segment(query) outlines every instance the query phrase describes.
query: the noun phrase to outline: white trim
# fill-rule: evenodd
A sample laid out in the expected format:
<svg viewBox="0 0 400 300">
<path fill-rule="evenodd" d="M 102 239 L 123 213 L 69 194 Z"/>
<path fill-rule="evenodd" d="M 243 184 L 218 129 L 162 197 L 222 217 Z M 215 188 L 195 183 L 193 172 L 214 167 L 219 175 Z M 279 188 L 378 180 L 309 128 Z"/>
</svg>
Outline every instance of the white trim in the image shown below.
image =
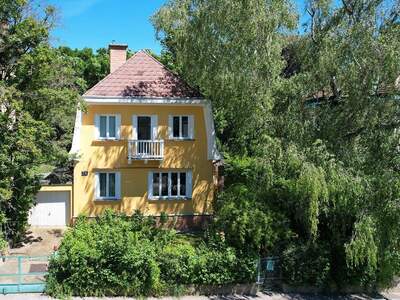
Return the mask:
<svg viewBox="0 0 400 300">
<path fill-rule="evenodd" d="M 194 124 L 195 124 L 194 121 L 194 116 L 192 115 L 188 115 L 188 135 L 189 139 L 194 139 L 194 131 L 195 133 Z"/>
<path fill-rule="evenodd" d="M 205 123 L 207 135 L 207 139 L 208 159 L 211 160 L 219 160 L 223 159 L 217 148 L 216 137 L 212 112 L 211 104 L 207 103 L 203 108 L 204 113 Z"/>
<path fill-rule="evenodd" d="M 80 147 L 80 136 L 82 124 L 82 113 L 80 109 L 77 109 L 76 114 L 75 120 L 74 131 L 73 136 L 71 150 L 70 148 L 69 154 L 73 155 L 77 155 L 79 153 Z"/>
<path fill-rule="evenodd" d="M 121 173 L 119 172 L 115 172 L 115 198 L 117 199 L 121 199 Z"/>
<path fill-rule="evenodd" d="M 153 187 L 152 183 L 153 179 L 153 172 L 151 171 L 149 172 L 148 173 L 148 180 L 147 184 L 148 190 L 148 199 L 152 199 L 153 197 Z"/>
<path fill-rule="evenodd" d="M 121 117 L 121 115 L 119 114 L 96 114 L 95 117 L 95 136 L 95 140 L 101 140 L 99 141 L 108 140 L 119 140 L 120 138 Z M 102 117 L 106 117 L 106 137 L 101 137 L 100 134 L 101 134 L 100 129 L 100 118 Z M 114 138 L 109 136 L 110 128 L 110 117 L 114 117 L 115 119 L 115 134 Z"/>
<path fill-rule="evenodd" d="M 94 193 L 95 195 L 95 199 L 98 199 L 100 196 L 100 178 L 99 173 L 95 173 L 95 183 L 94 187 L 95 189 Z"/>
<path fill-rule="evenodd" d="M 137 128 L 138 126 L 138 116 L 136 115 L 132 115 L 132 138 L 133 140 L 137 140 L 138 132 Z"/>
<path fill-rule="evenodd" d="M 192 170 L 188 170 L 186 173 L 186 197 L 188 198 L 192 198 L 193 183 L 192 182 Z"/>
<path fill-rule="evenodd" d="M 116 117 L 116 125 L 115 123 L 116 129 L 115 127 L 116 133 L 116 138 L 118 141 L 121 137 L 121 114 L 117 114 Z"/>
<path fill-rule="evenodd" d="M 158 115 L 151 115 L 151 140 L 157 140 L 159 135 L 158 130 Z"/>
<path fill-rule="evenodd" d="M 123 104 L 144 105 L 142 104 L 157 105 L 169 104 L 180 105 L 203 105 L 207 103 L 207 100 L 199 98 L 165 98 L 159 97 L 161 98 L 153 97 L 155 98 L 135 97 L 101 97 L 83 96 L 83 99 L 89 104 Z"/>
<path fill-rule="evenodd" d="M 168 137 L 169 139 L 173 139 L 173 131 L 172 133 L 173 127 L 173 120 L 172 115 L 168 115 Z"/>
<path fill-rule="evenodd" d="M 111 170 L 109 171 L 96 171 L 95 176 L 95 200 L 120 200 L 121 198 L 121 176 L 120 172 Z M 110 196 L 106 196 L 104 197 L 100 196 L 100 174 L 102 173 L 107 174 L 106 179 L 106 192 L 108 195 L 109 191 L 109 178 L 108 174 L 115 174 L 115 196 L 111 197 Z"/>
<path fill-rule="evenodd" d="M 100 138 L 100 118 L 99 114 L 95 114 L 94 119 L 94 139 L 97 140 Z"/>
</svg>

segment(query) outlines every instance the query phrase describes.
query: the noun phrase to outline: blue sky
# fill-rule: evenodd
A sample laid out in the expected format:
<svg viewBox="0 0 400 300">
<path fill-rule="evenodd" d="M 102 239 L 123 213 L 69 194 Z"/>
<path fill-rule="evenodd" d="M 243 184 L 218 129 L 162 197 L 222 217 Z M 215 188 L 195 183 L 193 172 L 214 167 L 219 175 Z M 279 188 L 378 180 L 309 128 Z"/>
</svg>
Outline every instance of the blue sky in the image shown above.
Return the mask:
<svg viewBox="0 0 400 300">
<path fill-rule="evenodd" d="M 149 19 L 154 12 L 166 1 L 164 0 L 48 0 L 47 3 L 56 6 L 59 11 L 58 25 L 52 34 L 52 44 L 56 46 L 62 45 L 74 48 L 79 48 L 90 47 L 96 49 L 102 47 L 107 47 L 113 40 L 118 43 L 127 43 L 130 49 L 136 50 L 148 48 L 160 53 L 161 48 L 160 44 L 156 41 L 154 29 Z"/>
<path fill-rule="evenodd" d="M 48 3 L 57 7 L 59 11 L 58 25 L 52 34 L 52 43 L 56 46 L 62 45 L 74 48 L 80 48 L 89 47 L 95 49 L 108 46 L 113 41 L 120 43 L 126 43 L 131 50 L 147 49 L 151 49 L 157 53 L 161 51 L 161 46 L 156 39 L 153 27 L 149 19 L 167 0 L 47 0 Z M 294 0 L 300 12 L 304 12 L 304 0 Z"/>
</svg>

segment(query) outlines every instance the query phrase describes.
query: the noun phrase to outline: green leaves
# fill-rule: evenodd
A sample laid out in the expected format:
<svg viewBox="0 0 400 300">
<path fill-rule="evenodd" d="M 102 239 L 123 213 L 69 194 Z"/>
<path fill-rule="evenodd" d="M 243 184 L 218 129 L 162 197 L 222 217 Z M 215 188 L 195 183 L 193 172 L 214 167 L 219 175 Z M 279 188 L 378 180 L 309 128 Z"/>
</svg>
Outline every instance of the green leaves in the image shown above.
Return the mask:
<svg viewBox="0 0 400 300">
<path fill-rule="evenodd" d="M 377 262 L 378 248 L 376 244 L 376 228 L 374 220 L 370 217 L 366 216 L 359 220 L 355 225 L 354 234 L 350 242 L 347 244 L 345 246 L 347 261 L 349 267 L 358 267 L 364 265 L 371 269 L 369 270 L 372 272 L 376 271 L 377 266 Z"/>
<path fill-rule="evenodd" d="M 292 283 L 323 285 L 333 282 L 340 286 L 350 283 L 356 285 L 387 284 L 394 275 L 400 273 L 399 246 L 399 142 L 400 110 L 398 78 L 400 73 L 400 52 L 399 7 L 396 1 L 349 1 L 311 0 L 307 5 L 308 17 L 304 33 L 296 34 L 291 30 L 296 27 L 295 12 L 288 1 L 220 1 L 171 0 L 153 16 L 153 22 L 169 59 L 173 58 L 175 68 L 193 85 L 199 87 L 205 97 L 212 100 L 218 137 L 226 159 L 225 189 L 216 203 L 216 228 L 223 232 L 227 242 L 238 249 L 257 252 L 264 255 L 288 251 L 290 257 L 296 250 L 300 252 L 299 258 L 294 260 L 287 259 L 288 269 L 287 275 Z M 309 255 L 316 256 L 315 261 L 300 262 Z"/>
<path fill-rule="evenodd" d="M 241 255 L 233 248 L 228 246 L 220 240 L 216 243 L 204 239 L 196 246 L 191 243 L 189 238 L 182 234 L 177 235 L 174 230 L 155 227 L 151 217 L 145 217 L 139 213 L 128 216 L 107 210 L 104 214 L 92 221 L 81 217 L 73 228 L 65 234 L 57 255 L 50 262 L 46 288 L 47 293 L 57 297 L 74 295 L 79 296 L 147 296 L 172 295 L 183 292 L 188 285 L 207 285 L 224 284 L 238 282 L 254 282 L 256 257 L 247 255 Z M 236 272 L 240 268 L 244 268 L 243 272 Z"/>
<path fill-rule="evenodd" d="M 0 167 L 0 210 L 7 215 L 7 234 L 15 243 L 23 236 L 27 222 L 27 214 L 33 203 L 34 197 L 40 187 L 39 181 L 41 176 L 40 169 L 43 164 L 57 166 L 64 164 L 68 158 L 68 152 L 72 136 L 74 114 L 80 101 L 79 95 L 84 87 L 84 82 L 77 77 L 73 59 L 52 48 L 48 44 L 49 30 L 53 24 L 54 9 L 50 7 L 43 9 L 34 2 L 1 0 L 0 5 L 0 118 Z"/>
<path fill-rule="evenodd" d="M 220 137 L 225 145 L 239 153 L 245 153 L 259 135 L 263 133 L 268 125 L 273 105 L 272 93 L 281 80 L 279 76 L 284 65 L 281 53 L 284 42 L 281 32 L 294 28 L 295 16 L 288 1 L 269 1 L 251 0 L 235 2 L 226 0 L 196 1 L 170 1 L 157 12 L 152 19 L 161 41 L 172 54 L 179 69 L 186 80 L 191 84 L 199 87 L 204 96 L 212 100 Z"/>
</svg>

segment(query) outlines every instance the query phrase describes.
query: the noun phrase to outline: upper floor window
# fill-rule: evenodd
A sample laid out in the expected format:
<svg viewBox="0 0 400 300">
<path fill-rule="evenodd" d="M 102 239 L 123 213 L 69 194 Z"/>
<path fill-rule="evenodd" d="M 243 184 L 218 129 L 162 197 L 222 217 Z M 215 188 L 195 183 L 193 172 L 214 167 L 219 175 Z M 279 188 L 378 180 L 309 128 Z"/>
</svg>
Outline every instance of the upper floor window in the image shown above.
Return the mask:
<svg viewBox="0 0 400 300">
<path fill-rule="evenodd" d="M 96 139 L 119 139 L 120 137 L 120 131 L 121 119 L 120 115 L 116 114 L 118 115 L 96 115 L 95 117 Z"/>
<path fill-rule="evenodd" d="M 115 200 L 120 198 L 120 172 L 99 172 L 95 174 L 96 179 L 95 187 L 96 199 L 100 200 L 105 199 Z"/>
<path fill-rule="evenodd" d="M 173 139 L 193 139 L 194 137 L 194 131 L 193 126 L 194 128 L 193 116 L 189 115 L 183 115 L 179 116 L 170 116 L 169 119 L 170 138 Z"/>
</svg>

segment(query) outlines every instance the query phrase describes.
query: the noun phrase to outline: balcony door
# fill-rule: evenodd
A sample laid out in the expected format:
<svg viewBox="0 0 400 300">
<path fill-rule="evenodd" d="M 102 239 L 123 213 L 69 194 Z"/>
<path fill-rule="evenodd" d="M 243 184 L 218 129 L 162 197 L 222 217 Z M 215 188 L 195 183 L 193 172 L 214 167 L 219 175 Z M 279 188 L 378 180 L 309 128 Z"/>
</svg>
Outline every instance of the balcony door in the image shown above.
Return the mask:
<svg viewBox="0 0 400 300">
<path fill-rule="evenodd" d="M 137 119 L 138 128 L 137 130 L 138 140 L 141 141 L 148 141 L 152 139 L 151 134 L 151 117 L 149 116 L 138 116 Z M 147 155 L 151 154 L 151 150 L 150 147 L 148 147 L 147 143 L 140 143 L 139 141 L 138 146 L 138 154 L 141 155 Z"/>
<path fill-rule="evenodd" d="M 147 140 L 147 141 L 152 139 L 151 134 L 151 117 L 149 116 L 138 116 L 137 118 L 138 128 L 137 130 L 138 140 Z"/>
<path fill-rule="evenodd" d="M 164 147 L 163 140 L 159 140 L 158 127 L 158 115 L 132 115 L 132 138 L 129 142 L 129 152 L 128 157 L 135 159 L 162 159 L 163 157 Z"/>
</svg>

